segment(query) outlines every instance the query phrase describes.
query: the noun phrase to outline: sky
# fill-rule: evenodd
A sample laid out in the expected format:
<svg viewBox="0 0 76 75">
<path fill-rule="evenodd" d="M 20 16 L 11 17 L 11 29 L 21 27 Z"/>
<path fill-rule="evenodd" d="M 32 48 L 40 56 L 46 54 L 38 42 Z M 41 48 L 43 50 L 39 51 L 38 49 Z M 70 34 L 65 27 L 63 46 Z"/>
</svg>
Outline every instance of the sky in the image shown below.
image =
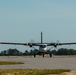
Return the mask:
<svg viewBox="0 0 76 75">
<path fill-rule="evenodd" d="M 17 42 L 26 43 L 31 42 L 32 39 L 34 43 L 35 42 L 40 42 L 40 33 L 43 32 L 43 41 L 45 42 L 49 42 L 49 43 L 53 42 L 57 42 L 58 39 L 60 43 L 65 42 L 76 42 L 76 0 L 0 0 L 0 41 L 3 42 Z M 0 51 L 9 49 L 10 48 L 16 48 L 21 51 L 25 51 L 26 49 L 30 50 L 30 48 L 25 46 L 4 45 L 0 45 Z M 72 45 L 68 46 L 61 46 L 58 48 L 62 47 L 67 48 L 72 48 L 76 49 L 76 45 Z"/>
</svg>

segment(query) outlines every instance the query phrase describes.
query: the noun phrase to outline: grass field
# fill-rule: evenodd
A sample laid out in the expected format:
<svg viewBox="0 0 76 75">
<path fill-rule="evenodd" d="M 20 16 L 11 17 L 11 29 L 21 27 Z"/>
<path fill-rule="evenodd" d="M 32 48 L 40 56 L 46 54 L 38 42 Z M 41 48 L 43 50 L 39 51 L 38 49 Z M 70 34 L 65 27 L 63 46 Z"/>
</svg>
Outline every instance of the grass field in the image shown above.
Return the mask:
<svg viewBox="0 0 76 75">
<path fill-rule="evenodd" d="M 45 69 L 41 70 L 43 69 L 0 69 L 0 75 L 42 75 L 55 74 L 60 74 L 64 72 L 69 72 L 71 70 L 59 69 L 55 70 Z"/>
</svg>

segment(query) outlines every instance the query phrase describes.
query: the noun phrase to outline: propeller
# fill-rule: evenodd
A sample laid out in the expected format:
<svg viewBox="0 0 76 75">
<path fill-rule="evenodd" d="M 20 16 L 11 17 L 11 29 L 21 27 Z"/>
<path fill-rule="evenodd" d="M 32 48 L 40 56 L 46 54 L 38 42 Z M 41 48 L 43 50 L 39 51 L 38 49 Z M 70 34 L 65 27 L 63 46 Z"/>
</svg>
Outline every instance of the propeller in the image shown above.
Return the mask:
<svg viewBox="0 0 76 75">
<path fill-rule="evenodd" d="M 60 41 L 58 40 L 55 42 L 53 43 L 55 43 L 54 46 L 55 48 L 59 45 Z"/>
<path fill-rule="evenodd" d="M 35 50 L 37 50 L 37 48 L 33 47 L 32 44 L 33 43 L 35 42 L 32 38 L 29 46 Z"/>
<path fill-rule="evenodd" d="M 57 42 L 58 46 L 60 42 L 58 39 Z"/>
<path fill-rule="evenodd" d="M 54 46 L 54 49 L 57 50 L 58 50 L 58 46 L 60 42 L 61 41 L 57 40 Z"/>
<path fill-rule="evenodd" d="M 31 41 L 31 43 L 34 43 L 35 42 L 32 38 Z"/>
<path fill-rule="evenodd" d="M 28 44 L 28 46 L 32 47 L 32 43 L 35 41 L 32 39 L 31 40 Z"/>
</svg>

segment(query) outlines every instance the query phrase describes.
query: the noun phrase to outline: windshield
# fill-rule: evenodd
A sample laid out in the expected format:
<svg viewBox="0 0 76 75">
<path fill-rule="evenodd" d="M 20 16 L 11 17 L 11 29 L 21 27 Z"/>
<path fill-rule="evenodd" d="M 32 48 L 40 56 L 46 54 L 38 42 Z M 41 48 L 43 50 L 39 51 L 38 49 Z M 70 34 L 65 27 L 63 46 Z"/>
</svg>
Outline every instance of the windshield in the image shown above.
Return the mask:
<svg viewBox="0 0 76 75">
<path fill-rule="evenodd" d="M 45 48 L 47 46 L 45 45 L 40 45 L 40 47 Z"/>
</svg>

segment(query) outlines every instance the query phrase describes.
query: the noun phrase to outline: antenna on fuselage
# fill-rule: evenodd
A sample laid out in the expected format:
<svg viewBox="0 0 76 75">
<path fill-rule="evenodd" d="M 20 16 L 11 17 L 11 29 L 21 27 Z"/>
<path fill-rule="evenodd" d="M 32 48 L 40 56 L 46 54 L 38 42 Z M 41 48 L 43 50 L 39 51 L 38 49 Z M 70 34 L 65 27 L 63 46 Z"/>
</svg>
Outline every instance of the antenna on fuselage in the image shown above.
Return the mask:
<svg viewBox="0 0 76 75">
<path fill-rule="evenodd" d="M 41 43 L 43 43 L 43 33 L 41 31 Z"/>
</svg>

